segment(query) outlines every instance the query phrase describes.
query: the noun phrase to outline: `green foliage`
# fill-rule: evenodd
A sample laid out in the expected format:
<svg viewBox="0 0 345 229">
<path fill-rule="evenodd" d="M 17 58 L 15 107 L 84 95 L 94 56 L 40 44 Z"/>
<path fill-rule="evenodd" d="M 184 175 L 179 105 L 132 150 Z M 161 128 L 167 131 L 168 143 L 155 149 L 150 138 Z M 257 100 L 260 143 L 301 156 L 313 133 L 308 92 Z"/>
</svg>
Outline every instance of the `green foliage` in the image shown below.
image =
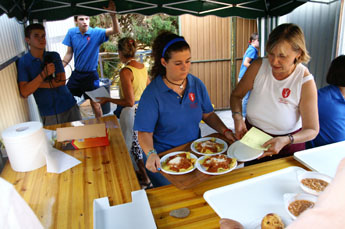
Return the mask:
<svg viewBox="0 0 345 229">
<path fill-rule="evenodd" d="M 177 17 L 168 16 L 162 15 L 155 15 L 151 17 L 149 17 L 141 24 L 137 23 L 133 24 L 134 35 L 136 36 L 137 41 L 138 41 L 144 46 L 151 46 L 153 41 L 158 34 L 162 31 L 164 30 L 166 31 L 170 31 L 174 33 L 177 33 Z"/>
<path fill-rule="evenodd" d="M 100 47 L 100 52 L 108 52 L 113 53 L 117 52 L 117 40 L 123 37 L 131 37 L 137 41 L 138 50 L 150 50 L 154 39 L 160 32 L 164 30 L 178 33 L 178 17 L 174 16 L 170 16 L 163 14 L 157 14 L 153 16 L 146 16 L 135 14 L 127 14 L 125 15 L 117 15 L 121 30 L 121 34 L 116 36 L 110 36 L 108 42 L 103 43 Z M 123 65 L 119 62 L 118 56 L 113 56 L 111 57 L 107 57 L 107 60 L 102 62 L 103 66 L 103 76 L 111 79 L 116 82 L 118 79 L 119 71 Z M 109 28 L 112 24 L 110 16 L 106 14 L 101 14 L 101 15 L 90 17 L 90 26 L 92 27 Z M 149 66 L 152 62 L 149 56 L 145 56 L 144 61 Z M 98 71 L 100 75 L 100 65 Z"/>
</svg>

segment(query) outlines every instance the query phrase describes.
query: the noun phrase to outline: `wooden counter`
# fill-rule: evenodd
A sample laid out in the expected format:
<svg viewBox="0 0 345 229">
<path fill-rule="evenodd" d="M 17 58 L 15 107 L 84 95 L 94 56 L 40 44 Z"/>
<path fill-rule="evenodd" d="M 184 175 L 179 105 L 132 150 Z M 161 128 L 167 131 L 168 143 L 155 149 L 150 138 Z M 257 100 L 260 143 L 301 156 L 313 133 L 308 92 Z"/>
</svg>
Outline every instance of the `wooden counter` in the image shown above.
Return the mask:
<svg viewBox="0 0 345 229">
<path fill-rule="evenodd" d="M 107 116 L 99 119 L 83 120 L 85 124 L 105 123 L 108 130 L 110 145 L 103 147 L 97 147 L 80 150 L 70 150 L 65 152 L 81 161 L 82 163 L 60 174 L 47 173 L 46 166 L 30 172 L 14 172 L 8 162 L 5 166 L 0 176 L 13 184 L 19 193 L 29 205 L 42 223 L 45 228 L 93 228 L 93 200 L 97 198 L 108 197 L 111 206 L 124 203 L 131 202 L 131 192 L 140 189 L 140 187 L 125 144 L 117 118 L 114 116 Z M 71 126 L 68 124 L 49 126 L 45 128 L 49 129 L 55 129 L 59 127 Z"/>
<path fill-rule="evenodd" d="M 187 190 L 181 190 L 172 185 L 164 186 L 159 188 L 151 189 L 146 191 L 155 220 L 157 227 L 161 229 L 164 228 L 219 228 L 219 222 L 220 218 L 206 202 L 203 197 L 204 193 L 209 190 L 255 177 L 291 166 L 299 166 L 306 169 L 308 169 L 291 157 L 288 157 L 241 168 L 224 175 L 210 177 L 209 179 Z M 191 210 L 191 214 L 186 219 L 179 219 L 169 216 L 169 211 L 183 207 L 187 207 Z"/>
</svg>

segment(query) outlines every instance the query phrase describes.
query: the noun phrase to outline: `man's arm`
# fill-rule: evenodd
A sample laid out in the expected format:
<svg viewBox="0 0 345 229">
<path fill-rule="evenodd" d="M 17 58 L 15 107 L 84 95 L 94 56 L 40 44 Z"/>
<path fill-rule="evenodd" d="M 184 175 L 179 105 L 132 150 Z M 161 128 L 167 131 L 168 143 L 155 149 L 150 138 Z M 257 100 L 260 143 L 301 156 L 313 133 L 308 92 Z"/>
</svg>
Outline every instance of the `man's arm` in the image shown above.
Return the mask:
<svg viewBox="0 0 345 229">
<path fill-rule="evenodd" d="M 55 67 L 53 63 L 48 63 L 50 64 L 47 64 L 42 72 L 37 75 L 34 79 L 29 82 L 23 81 L 19 82 L 19 86 L 20 94 L 25 98 L 26 98 L 33 93 L 39 88 L 47 88 L 45 87 L 50 85 L 43 85 L 45 84 L 44 79 L 49 75 L 53 74 L 55 71 Z"/>
<path fill-rule="evenodd" d="M 62 61 L 63 63 L 63 67 L 66 67 L 69 63 L 71 60 L 73 56 L 73 51 L 72 47 L 68 46 L 67 51 Z"/>
<path fill-rule="evenodd" d="M 110 14 L 112 21 L 112 27 L 106 29 L 106 36 L 109 37 L 111 35 L 120 33 L 120 29 L 117 18 L 115 13 L 110 13 Z M 113 1 L 109 1 L 109 3 L 108 8 L 104 8 L 111 11 L 116 11 L 116 7 L 114 2 Z"/>
</svg>

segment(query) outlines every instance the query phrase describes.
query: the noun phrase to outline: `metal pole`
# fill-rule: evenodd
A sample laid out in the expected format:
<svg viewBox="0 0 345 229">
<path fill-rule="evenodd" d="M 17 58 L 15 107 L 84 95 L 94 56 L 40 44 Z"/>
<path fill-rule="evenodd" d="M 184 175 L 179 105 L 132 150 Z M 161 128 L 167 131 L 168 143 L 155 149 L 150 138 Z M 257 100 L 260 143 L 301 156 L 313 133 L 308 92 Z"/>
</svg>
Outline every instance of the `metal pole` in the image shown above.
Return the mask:
<svg viewBox="0 0 345 229">
<path fill-rule="evenodd" d="M 230 95 L 233 89 L 234 90 L 236 86 L 237 77 L 236 76 L 236 64 L 235 60 L 236 54 L 236 31 L 237 27 L 236 24 L 237 22 L 236 17 L 232 17 L 231 23 L 232 29 L 231 50 L 231 83 L 230 88 L 231 90 Z"/>
<path fill-rule="evenodd" d="M 102 54 L 99 54 L 99 63 L 101 75 L 101 78 L 104 78 L 103 71 L 102 56 Z"/>
</svg>

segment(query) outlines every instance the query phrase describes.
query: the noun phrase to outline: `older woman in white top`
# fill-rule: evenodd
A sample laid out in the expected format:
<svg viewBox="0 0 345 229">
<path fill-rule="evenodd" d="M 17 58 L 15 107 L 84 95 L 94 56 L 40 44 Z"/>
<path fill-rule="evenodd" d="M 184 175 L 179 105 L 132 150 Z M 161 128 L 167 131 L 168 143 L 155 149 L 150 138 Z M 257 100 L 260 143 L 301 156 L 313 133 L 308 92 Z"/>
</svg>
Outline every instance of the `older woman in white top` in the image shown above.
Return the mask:
<svg viewBox="0 0 345 229">
<path fill-rule="evenodd" d="M 269 134 L 274 137 L 262 146 L 268 148 L 261 157 L 272 156 L 266 160 L 292 155 L 294 152 L 305 149 L 305 142 L 315 138 L 319 130 L 317 104 L 317 89 L 313 77 L 308 70 L 302 63 L 307 63 L 310 58 L 306 50 L 304 36 L 302 31 L 297 25 L 291 24 L 282 24 L 273 30 L 269 36 L 266 47 L 268 57 L 254 61 L 250 66 L 242 79 L 231 95 L 231 108 L 235 125 L 236 137 L 240 140 L 251 126 L 254 126 Z M 243 120 L 241 108 L 241 102 L 243 97 L 250 90 L 252 90 L 248 103 L 246 120 Z"/>
</svg>

